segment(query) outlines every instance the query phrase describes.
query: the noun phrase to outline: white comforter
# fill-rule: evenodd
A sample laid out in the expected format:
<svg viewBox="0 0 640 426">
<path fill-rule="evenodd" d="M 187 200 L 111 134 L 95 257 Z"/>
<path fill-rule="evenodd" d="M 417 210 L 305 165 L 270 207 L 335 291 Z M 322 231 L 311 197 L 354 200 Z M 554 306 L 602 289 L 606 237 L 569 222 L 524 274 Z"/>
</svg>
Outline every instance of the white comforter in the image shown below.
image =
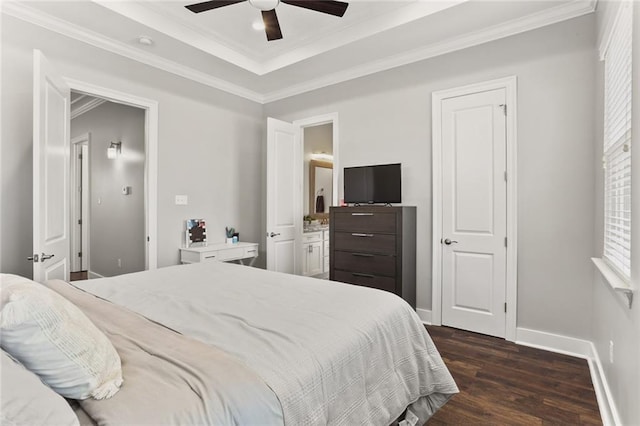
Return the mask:
<svg viewBox="0 0 640 426">
<path fill-rule="evenodd" d="M 285 423 L 289 425 L 360 424 L 388 425 L 400 416 L 407 407 L 423 422 L 450 398 L 458 389 L 418 317 L 408 304 L 391 293 L 350 285 L 272 272 L 226 263 L 209 262 L 176 266 L 116 277 L 72 283 L 77 287 L 130 309 L 183 334 L 217 347 L 233 355 L 260 375 L 277 396 L 282 407 Z"/>
</svg>

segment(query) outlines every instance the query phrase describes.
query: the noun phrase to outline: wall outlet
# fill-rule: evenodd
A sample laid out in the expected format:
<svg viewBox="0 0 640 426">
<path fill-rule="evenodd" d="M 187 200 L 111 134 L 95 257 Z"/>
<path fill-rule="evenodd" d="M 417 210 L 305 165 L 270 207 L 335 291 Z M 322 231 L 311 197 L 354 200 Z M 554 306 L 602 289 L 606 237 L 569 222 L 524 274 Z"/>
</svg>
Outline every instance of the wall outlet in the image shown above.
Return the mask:
<svg viewBox="0 0 640 426">
<path fill-rule="evenodd" d="M 187 205 L 188 203 L 188 196 L 186 195 L 176 195 L 175 198 L 175 205 Z"/>
<path fill-rule="evenodd" d="M 614 362 L 614 342 L 610 340 L 609 345 L 609 361 L 612 365 Z"/>
<path fill-rule="evenodd" d="M 122 268 L 122 261 L 119 257 L 117 260 L 117 264 L 118 268 Z"/>
</svg>

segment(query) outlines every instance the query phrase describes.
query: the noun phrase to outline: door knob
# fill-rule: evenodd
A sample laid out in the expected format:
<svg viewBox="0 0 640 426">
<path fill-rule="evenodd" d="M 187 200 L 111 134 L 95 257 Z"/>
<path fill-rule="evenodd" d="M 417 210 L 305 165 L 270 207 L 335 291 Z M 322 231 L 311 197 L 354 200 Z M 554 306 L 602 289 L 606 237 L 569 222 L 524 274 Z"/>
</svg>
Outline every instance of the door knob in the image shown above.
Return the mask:
<svg viewBox="0 0 640 426">
<path fill-rule="evenodd" d="M 271 232 L 269 236 L 272 238 L 276 236 L 279 236 L 280 234 L 281 233 L 277 233 Z"/>
<path fill-rule="evenodd" d="M 44 253 L 42 253 L 41 256 L 41 261 L 43 261 L 44 263 L 44 261 L 54 257 L 55 256 L 54 254 L 48 255 Z"/>
<path fill-rule="evenodd" d="M 448 238 L 447 238 L 443 240 L 444 244 L 449 245 L 453 244 L 454 243 L 458 243 L 458 241 L 451 240 Z"/>
</svg>

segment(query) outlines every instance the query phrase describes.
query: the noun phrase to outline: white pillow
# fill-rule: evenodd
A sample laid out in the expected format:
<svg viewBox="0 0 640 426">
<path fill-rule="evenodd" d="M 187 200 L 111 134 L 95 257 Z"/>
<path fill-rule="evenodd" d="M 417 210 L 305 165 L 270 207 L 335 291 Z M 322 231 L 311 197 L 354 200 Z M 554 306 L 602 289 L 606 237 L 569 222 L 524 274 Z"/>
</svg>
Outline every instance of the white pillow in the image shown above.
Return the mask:
<svg viewBox="0 0 640 426">
<path fill-rule="evenodd" d="M 38 377 L 10 358 L 6 353 L 2 350 L 0 362 L 1 375 L 0 424 L 5 425 L 65 425 L 74 426 L 79 425 L 78 418 L 64 399 L 40 381 Z"/>
<path fill-rule="evenodd" d="M 41 380 L 62 396 L 73 399 L 85 399 L 91 397 L 95 399 L 109 398 L 117 392 L 123 381 L 120 358 L 110 341 L 76 306 L 60 295 L 44 286 L 22 277 L 6 274 L 0 274 L 0 331 L 2 335 L 0 346 L 15 359 L 31 371 L 39 376 Z"/>
</svg>

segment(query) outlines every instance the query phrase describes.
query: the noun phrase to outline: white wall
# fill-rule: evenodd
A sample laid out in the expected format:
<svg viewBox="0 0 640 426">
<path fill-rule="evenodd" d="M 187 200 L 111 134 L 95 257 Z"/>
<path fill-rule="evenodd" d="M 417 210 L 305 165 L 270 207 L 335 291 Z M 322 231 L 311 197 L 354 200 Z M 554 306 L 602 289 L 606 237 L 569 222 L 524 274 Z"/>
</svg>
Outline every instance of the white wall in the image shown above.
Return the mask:
<svg viewBox="0 0 640 426">
<path fill-rule="evenodd" d="M 101 50 L 2 14 L 2 96 L 1 163 L 2 271 L 31 276 L 31 264 L 25 260 L 32 252 L 32 49 L 40 48 L 64 76 L 157 101 L 159 105 L 158 224 L 158 266 L 164 266 L 178 263 L 178 249 L 183 241 L 184 219 L 191 217 L 206 217 L 210 241 L 223 241 L 225 224 L 237 228 L 245 241 L 260 241 L 262 224 L 261 208 L 262 154 L 262 105 L 251 102 Z M 189 206 L 176 206 L 173 200 L 176 193 L 189 195 Z"/>
<path fill-rule="evenodd" d="M 431 92 L 439 90 L 512 75 L 518 76 L 518 255 L 518 326 L 580 338 L 590 338 L 591 289 L 592 271 L 589 258 L 593 253 L 594 158 L 593 145 L 594 102 L 596 61 L 594 16 L 587 16 L 502 40 L 347 82 L 266 105 L 266 115 L 290 121 L 337 111 L 340 118 L 340 138 L 339 155 L 341 167 L 366 164 L 401 162 L 403 169 L 403 204 L 417 206 L 418 308 L 431 310 Z"/>
<path fill-rule="evenodd" d="M 70 132 L 71 139 L 90 132 L 89 166 L 90 198 L 90 271 L 103 276 L 111 276 L 140 271 L 145 269 L 145 248 L 146 244 L 144 183 L 145 163 L 145 110 L 111 102 L 107 102 L 71 120 Z M 117 159 L 107 159 L 107 149 L 111 142 L 122 142 L 122 152 Z M 130 193 L 124 196 L 120 191 L 123 186 L 130 186 Z"/>
<path fill-rule="evenodd" d="M 640 335 L 640 308 L 638 292 L 640 285 L 640 215 L 640 157 L 637 147 L 632 156 L 632 249 L 631 281 L 636 290 L 633 308 L 628 308 L 626 297 L 616 293 L 594 268 L 593 281 L 592 340 L 600 359 L 609 388 L 614 399 L 621 424 L 628 425 L 640 424 Z M 597 171 L 595 188 L 598 195 L 595 204 L 596 217 L 594 222 L 595 232 L 595 255 L 601 258 L 603 243 L 603 200 L 602 196 L 603 180 L 602 164 L 603 116 L 603 61 L 598 65 L 598 91 L 596 99 L 596 122 L 595 167 Z M 640 146 L 640 116 L 640 79 L 634 78 L 633 123 L 632 146 Z M 635 71 L 640 69 L 640 5 L 635 3 L 633 67 Z M 600 40 L 606 24 L 618 5 L 613 2 L 599 2 L 597 15 Z M 609 341 L 614 342 L 614 363 L 609 362 Z"/>
</svg>

